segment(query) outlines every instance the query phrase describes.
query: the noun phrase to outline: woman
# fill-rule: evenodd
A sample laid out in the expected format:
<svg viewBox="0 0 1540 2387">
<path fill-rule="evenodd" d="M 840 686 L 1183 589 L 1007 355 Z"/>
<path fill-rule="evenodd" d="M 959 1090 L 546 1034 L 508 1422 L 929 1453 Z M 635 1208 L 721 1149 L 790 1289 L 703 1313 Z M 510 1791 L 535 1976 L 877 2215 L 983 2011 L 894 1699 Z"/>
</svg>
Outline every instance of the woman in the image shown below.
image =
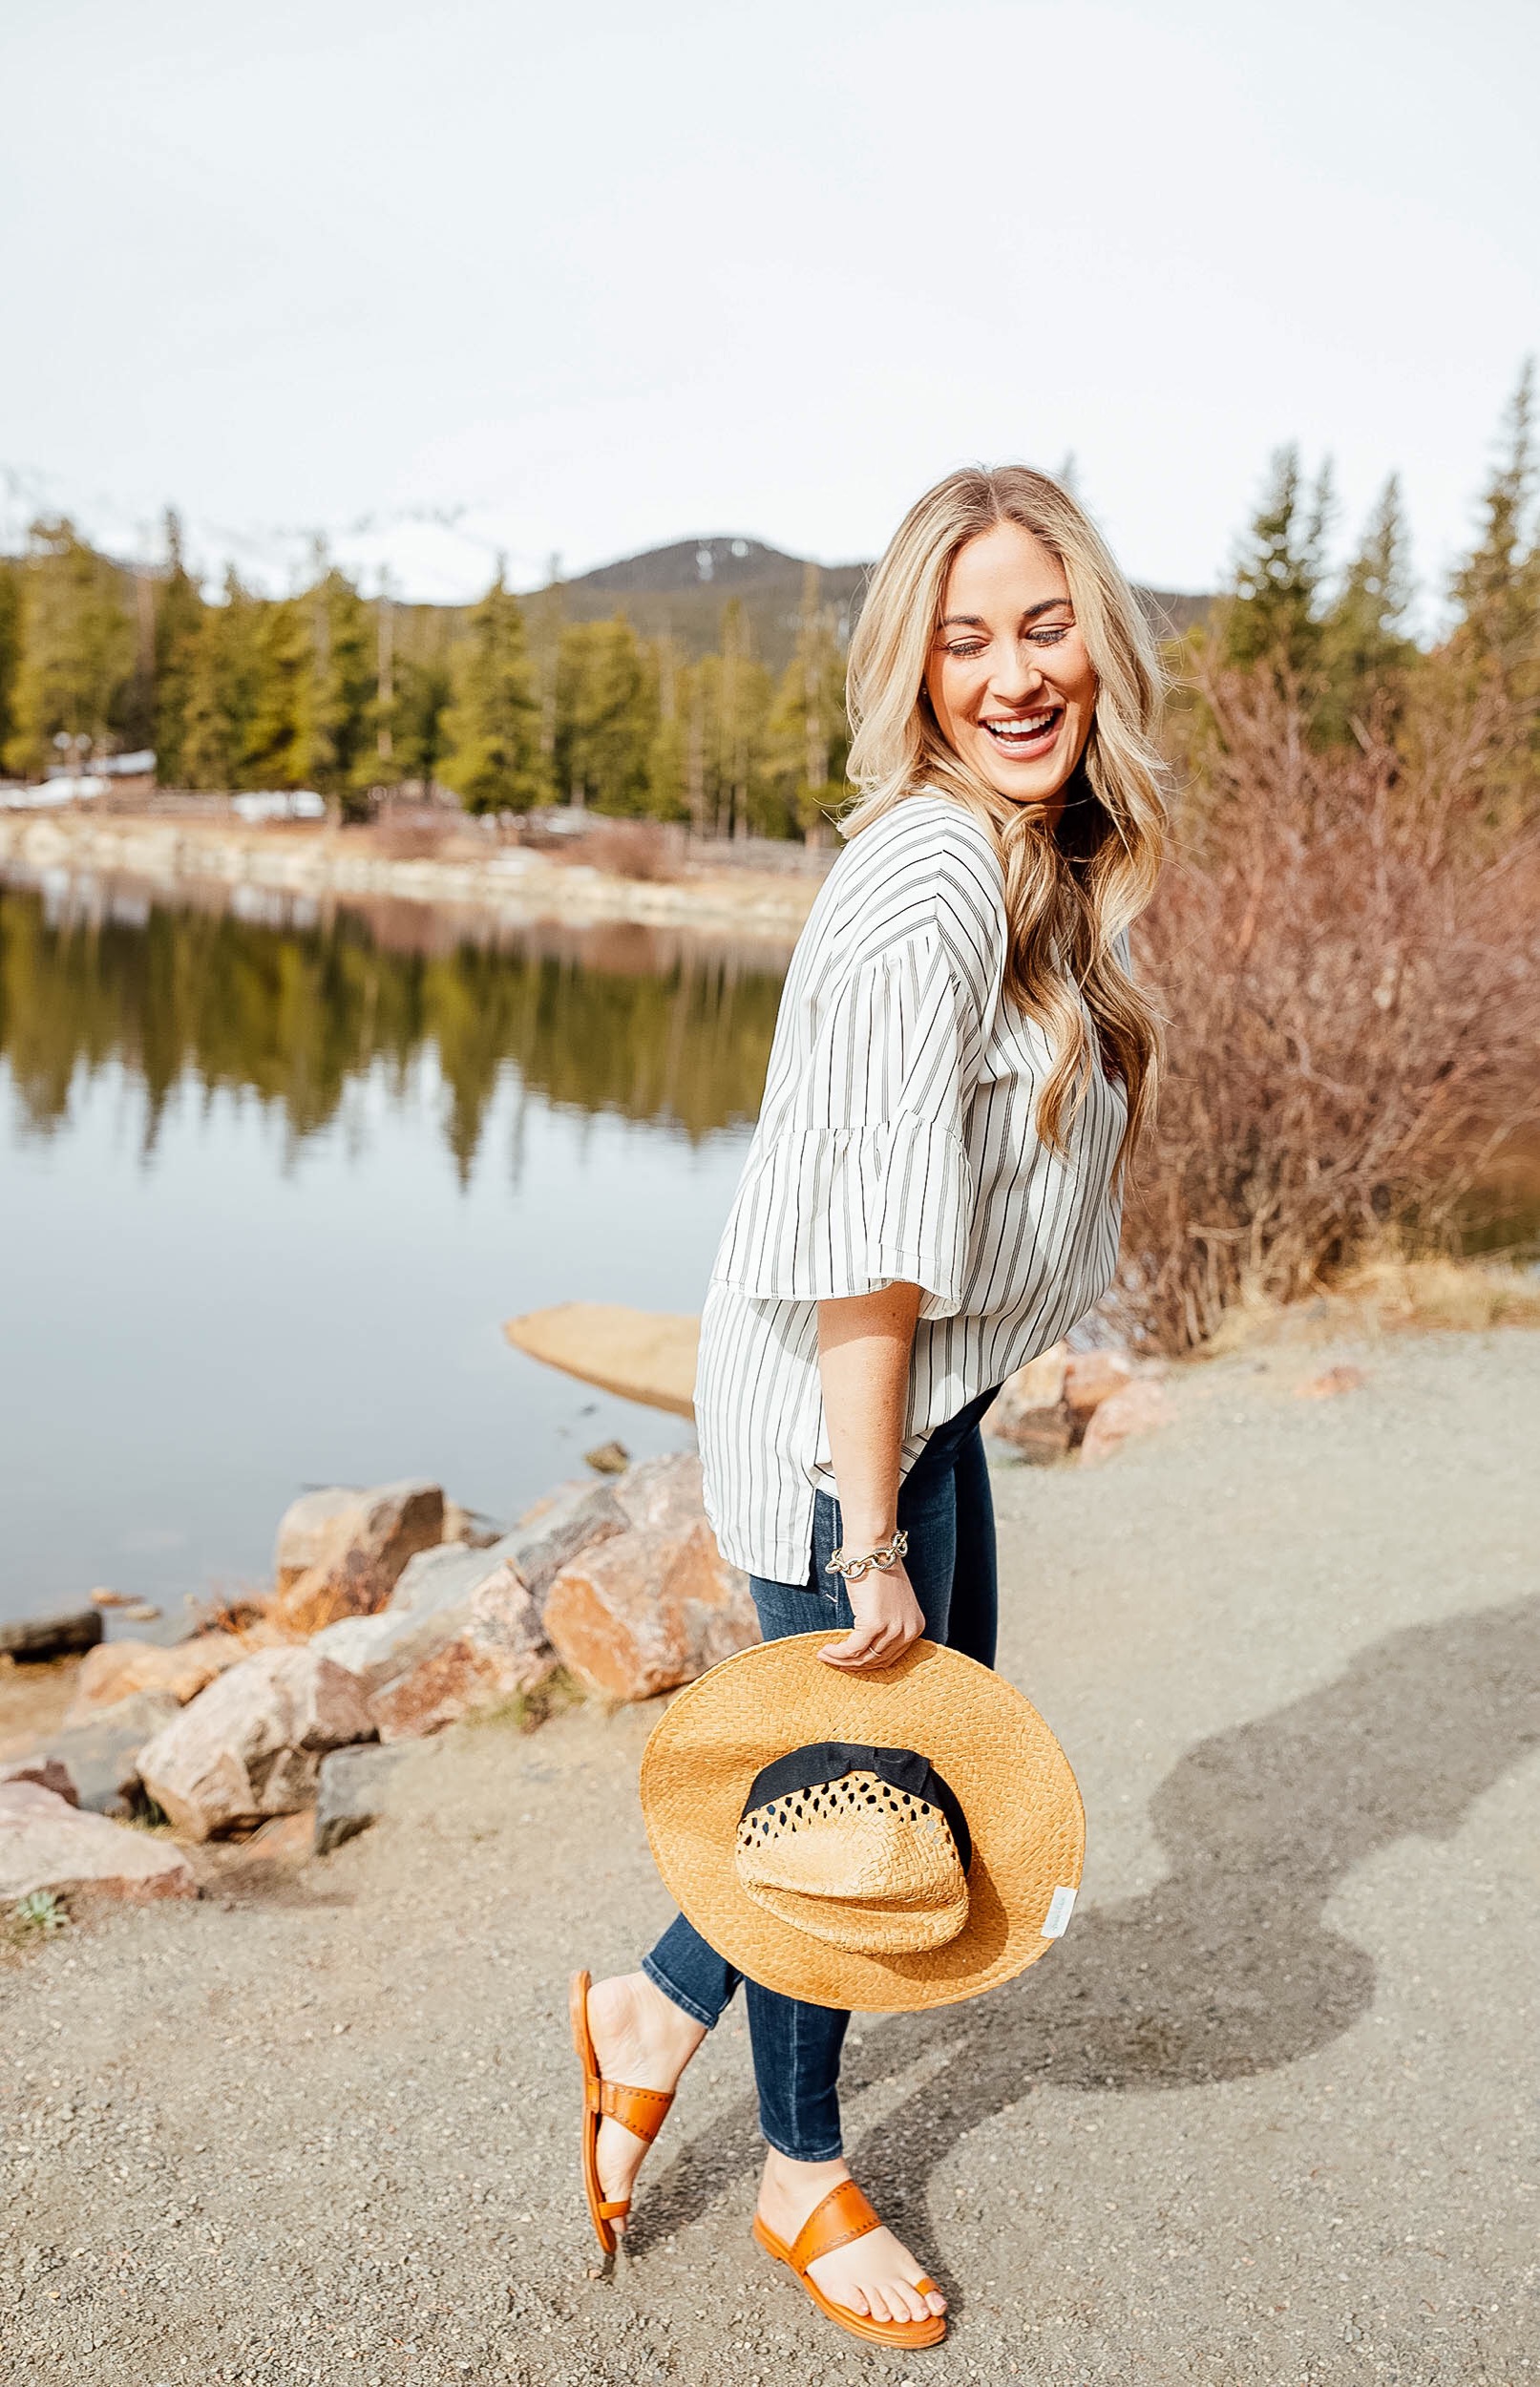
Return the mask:
<svg viewBox="0 0 1540 2387">
<path fill-rule="evenodd" d="M 747 1570 L 765 1638 L 842 1626 L 824 1661 L 854 1672 L 888 1666 L 922 1634 L 992 1665 L 996 1624 L 995 1532 L 979 1422 L 1004 1378 L 1062 1337 L 1106 1290 L 1116 1262 L 1123 1169 L 1154 1098 L 1156 1019 L 1129 977 L 1126 933 L 1153 892 L 1165 833 L 1160 764 L 1151 742 L 1160 669 L 1143 612 L 1097 533 L 1069 494 L 1037 473 L 1015 467 L 953 474 L 913 507 L 874 576 L 850 656 L 851 773 L 859 790 L 841 854 L 801 937 L 783 996 L 762 1115 L 715 1266 L 703 1326 L 697 1405 L 708 1512 L 726 1557 Z M 587 1989 L 586 2017 L 605 2092 L 595 2158 L 604 2217 L 622 2223 L 641 2161 L 686 2064 L 731 1997 L 739 1976 L 680 1916 L 635 1973 Z M 763 2228 L 787 2246 L 843 2180 L 837 2081 L 847 2014 L 771 1993 L 745 1982 L 767 2159 L 757 2207 Z M 868 2228 L 807 2266 L 827 2303 L 897 2344 L 935 2341 L 946 2305 L 913 2254 L 883 2228 Z"/>
</svg>

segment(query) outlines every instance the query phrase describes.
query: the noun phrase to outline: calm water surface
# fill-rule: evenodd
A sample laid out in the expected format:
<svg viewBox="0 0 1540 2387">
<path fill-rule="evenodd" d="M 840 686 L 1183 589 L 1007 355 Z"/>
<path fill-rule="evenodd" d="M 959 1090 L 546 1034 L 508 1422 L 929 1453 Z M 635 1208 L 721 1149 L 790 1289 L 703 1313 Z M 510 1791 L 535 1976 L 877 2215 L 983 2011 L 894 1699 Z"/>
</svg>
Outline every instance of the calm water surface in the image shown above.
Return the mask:
<svg viewBox="0 0 1540 2387">
<path fill-rule="evenodd" d="M 762 1088 L 785 953 L 643 929 L 491 931 L 400 905 L 323 914 L 292 898 L 174 905 L 130 887 L 64 880 L 0 887 L 0 1614 L 107 1584 L 151 1596 L 179 1617 L 184 1598 L 266 1575 L 278 1514 L 307 1485 L 428 1474 L 466 1504 L 508 1519 L 613 1434 L 641 1455 L 685 1444 L 688 1426 L 576 1385 L 510 1349 L 499 1322 L 514 1312 L 570 1298 L 697 1309 Z"/>
</svg>

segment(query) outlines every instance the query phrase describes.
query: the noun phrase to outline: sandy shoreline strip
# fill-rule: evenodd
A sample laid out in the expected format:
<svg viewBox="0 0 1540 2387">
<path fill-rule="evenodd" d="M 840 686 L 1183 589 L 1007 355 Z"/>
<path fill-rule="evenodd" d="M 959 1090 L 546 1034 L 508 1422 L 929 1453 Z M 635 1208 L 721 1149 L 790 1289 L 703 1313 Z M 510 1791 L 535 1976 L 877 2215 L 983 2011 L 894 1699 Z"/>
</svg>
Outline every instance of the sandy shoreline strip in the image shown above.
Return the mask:
<svg viewBox="0 0 1540 2387">
<path fill-rule="evenodd" d="M 498 846 L 478 855 L 470 834 L 451 839 L 440 856 L 407 858 L 381 853 L 366 836 L 331 827 L 74 813 L 0 815 L 0 868 L 123 876 L 171 895 L 214 884 L 339 899 L 390 898 L 488 914 L 511 921 L 547 919 L 735 929 L 756 939 L 794 940 L 818 891 L 817 877 L 688 865 L 679 877 L 636 880 L 520 846 Z"/>
</svg>

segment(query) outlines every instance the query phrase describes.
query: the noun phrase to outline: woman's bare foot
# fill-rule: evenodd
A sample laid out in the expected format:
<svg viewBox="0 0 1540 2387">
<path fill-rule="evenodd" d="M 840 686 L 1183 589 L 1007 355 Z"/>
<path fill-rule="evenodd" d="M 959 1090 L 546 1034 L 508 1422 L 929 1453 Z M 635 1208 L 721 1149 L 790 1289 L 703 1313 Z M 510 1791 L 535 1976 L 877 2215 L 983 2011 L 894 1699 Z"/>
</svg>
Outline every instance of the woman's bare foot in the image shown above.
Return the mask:
<svg viewBox="0 0 1540 2387">
<path fill-rule="evenodd" d="M 634 2086 L 671 2092 L 706 2034 L 705 2028 L 660 1992 L 645 1974 L 639 1972 L 592 1984 L 588 1992 L 587 2017 L 599 2068 L 603 2079 Z M 628 2198 L 648 2144 L 607 2115 L 601 2122 L 597 2144 L 597 2165 L 605 2201 Z M 624 2232 L 624 2219 L 612 2223 L 617 2232 Z"/>
<path fill-rule="evenodd" d="M 858 2314 L 877 2320 L 918 2321 L 946 2312 L 946 2298 L 938 2292 L 922 2293 L 915 2283 L 926 2274 L 922 2267 L 886 2228 L 879 2228 L 814 2260 L 808 2272 L 826 2297 Z M 768 2229 L 789 2248 L 813 2209 L 834 2186 L 851 2176 L 845 2162 L 797 2163 L 771 2149 L 767 2158 L 759 2197 L 759 2212 Z"/>
</svg>

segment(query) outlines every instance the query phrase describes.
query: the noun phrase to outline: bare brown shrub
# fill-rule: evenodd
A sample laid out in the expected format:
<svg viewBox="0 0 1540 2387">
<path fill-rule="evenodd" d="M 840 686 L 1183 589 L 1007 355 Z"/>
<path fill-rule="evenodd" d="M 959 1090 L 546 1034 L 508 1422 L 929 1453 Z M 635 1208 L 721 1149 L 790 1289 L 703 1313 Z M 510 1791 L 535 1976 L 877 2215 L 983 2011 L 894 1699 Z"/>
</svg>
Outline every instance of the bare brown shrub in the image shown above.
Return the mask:
<svg viewBox="0 0 1540 2387">
<path fill-rule="evenodd" d="M 1208 1340 L 1233 1306 L 1289 1301 L 1399 1236 L 1426 1250 L 1451 1240 L 1457 1213 L 1503 1144 L 1540 1113 L 1540 842 L 1529 833 L 1499 844 L 1462 834 L 1459 800 L 1437 804 L 1438 778 L 1458 792 L 1462 756 L 1427 751 L 1415 775 L 1389 741 L 1366 729 L 1349 750 L 1316 750 L 1254 675 L 1244 687 L 1208 689 L 1223 709 L 1225 798 L 1168 878 L 1142 928 L 1138 963 L 1157 991 L 1169 1023 L 1170 1058 L 1157 1129 L 1129 1186 L 1122 1291 L 1133 1322 L 1152 1344 L 1177 1350 Z"/>
<path fill-rule="evenodd" d="M 675 856 L 665 826 L 659 821 L 597 820 L 579 836 L 566 837 L 559 849 L 560 857 L 572 862 L 584 864 L 606 874 L 643 881 L 668 879 L 675 875 Z"/>
<path fill-rule="evenodd" d="M 569 835 L 558 846 L 560 862 L 580 862 L 614 878 L 672 878 L 676 856 L 662 821 L 605 821 L 595 815 L 595 823 L 580 835 Z"/>
<path fill-rule="evenodd" d="M 392 811 L 385 813 L 367 832 L 376 851 L 385 858 L 404 861 L 435 859 L 459 824 L 439 814 Z"/>
</svg>

